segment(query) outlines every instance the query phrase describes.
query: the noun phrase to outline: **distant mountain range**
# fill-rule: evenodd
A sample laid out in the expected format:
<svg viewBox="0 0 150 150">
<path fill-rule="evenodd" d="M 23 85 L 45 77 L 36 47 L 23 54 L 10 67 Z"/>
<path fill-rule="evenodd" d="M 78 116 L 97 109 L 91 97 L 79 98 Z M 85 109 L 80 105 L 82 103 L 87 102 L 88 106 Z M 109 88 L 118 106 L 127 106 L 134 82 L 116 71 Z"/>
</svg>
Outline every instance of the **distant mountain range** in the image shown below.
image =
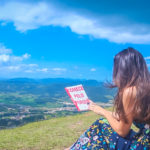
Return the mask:
<svg viewBox="0 0 150 150">
<path fill-rule="evenodd" d="M 6 79 L 0 78 L 0 82 L 3 83 L 30 83 L 41 84 L 45 84 L 60 83 L 65 83 L 80 84 L 90 86 L 102 86 L 103 83 L 101 82 L 96 81 L 98 80 L 94 80 L 78 79 L 62 78 L 46 78 L 40 79 L 24 78 L 20 78 Z"/>
<path fill-rule="evenodd" d="M 5 103 L 12 103 L 16 104 L 20 103 L 21 104 L 32 105 L 36 106 L 37 105 L 48 105 L 48 102 L 55 103 L 64 101 L 68 101 L 69 98 L 65 90 L 65 87 L 77 85 L 82 84 L 87 94 L 90 99 L 96 102 L 108 102 L 108 100 L 112 100 L 115 94 L 117 89 L 114 89 L 110 90 L 107 88 L 103 86 L 103 82 L 99 82 L 95 80 L 85 80 L 75 79 L 55 78 L 34 79 L 28 78 L 15 78 L 11 79 L 6 79 L 0 80 L 0 94 L 0 103 L 4 102 Z M 19 94 L 21 96 L 16 96 Z"/>
</svg>

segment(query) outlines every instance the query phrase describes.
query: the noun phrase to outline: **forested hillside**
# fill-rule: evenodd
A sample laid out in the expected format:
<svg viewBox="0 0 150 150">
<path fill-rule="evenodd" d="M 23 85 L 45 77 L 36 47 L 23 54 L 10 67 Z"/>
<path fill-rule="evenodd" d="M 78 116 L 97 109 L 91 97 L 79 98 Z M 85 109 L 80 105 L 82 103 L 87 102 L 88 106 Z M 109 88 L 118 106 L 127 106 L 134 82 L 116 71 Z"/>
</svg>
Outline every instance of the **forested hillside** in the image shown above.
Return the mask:
<svg viewBox="0 0 150 150">
<path fill-rule="evenodd" d="M 108 102 L 108 100 L 112 99 L 116 92 L 116 89 L 110 90 L 104 87 L 102 82 L 99 82 L 95 80 L 80 80 L 57 78 L 52 79 L 52 78 L 37 80 L 33 79 L 23 78 L 18 78 L 14 79 L 2 80 L 0 82 L 0 103 L 13 104 L 20 104 L 34 106 L 47 106 L 51 103 L 63 102 L 64 101 L 70 101 L 70 100 L 64 88 L 68 86 L 79 85 L 77 84 L 82 84 L 87 94 L 90 99 L 96 102 Z"/>
</svg>

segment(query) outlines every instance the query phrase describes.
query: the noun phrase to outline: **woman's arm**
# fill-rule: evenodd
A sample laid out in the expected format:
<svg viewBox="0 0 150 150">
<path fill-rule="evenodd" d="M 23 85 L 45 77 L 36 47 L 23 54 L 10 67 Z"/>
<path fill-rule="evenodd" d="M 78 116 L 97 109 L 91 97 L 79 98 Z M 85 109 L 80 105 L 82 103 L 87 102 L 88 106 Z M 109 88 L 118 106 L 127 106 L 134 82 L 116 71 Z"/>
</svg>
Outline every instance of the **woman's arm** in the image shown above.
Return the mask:
<svg viewBox="0 0 150 150">
<path fill-rule="evenodd" d="M 115 112 L 109 111 L 108 111 L 112 117 L 113 117 L 117 120 L 119 121 L 119 117 Z"/>
<path fill-rule="evenodd" d="M 115 118 L 111 116 L 111 115 L 107 110 L 103 110 L 104 112 L 104 117 L 107 119 L 111 126 L 114 130 L 116 132 L 122 137 L 126 137 L 126 136 L 129 132 L 132 122 L 132 118 L 128 117 L 127 117 L 129 124 L 124 123 L 126 122 L 116 120 Z"/>
<path fill-rule="evenodd" d="M 89 106 L 89 110 L 91 110 L 98 114 L 102 115 L 107 119 L 114 131 L 118 133 L 121 137 L 127 137 L 125 136 L 129 133 L 131 125 L 132 125 L 132 120 L 133 122 L 131 115 L 129 115 L 127 116 L 128 124 L 126 123 L 122 120 L 123 121 L 118 121 L 112 116 L 110 112 L 101 107 L 94 104 L 90 105 Z M 124 91 L 123 95 L 123 99 L 122 99 L 125 112 L 126 112 L 127 108 L 129 103 L 128 103 L 130 99 L 129 94 L 130 96 L 130 91 L 132 90 L 128 89 Z"/>
</svg>

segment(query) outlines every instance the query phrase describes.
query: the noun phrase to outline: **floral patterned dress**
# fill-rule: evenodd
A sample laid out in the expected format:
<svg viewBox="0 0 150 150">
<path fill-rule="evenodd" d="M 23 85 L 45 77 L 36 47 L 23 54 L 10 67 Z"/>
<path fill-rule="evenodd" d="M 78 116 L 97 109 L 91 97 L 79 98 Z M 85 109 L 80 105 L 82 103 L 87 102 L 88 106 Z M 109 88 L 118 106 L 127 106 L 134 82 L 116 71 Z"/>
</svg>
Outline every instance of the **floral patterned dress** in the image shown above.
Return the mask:
<svg viewBox="0 0 150 150">
<path fill-rule="evenodd" d="M 70 150 L 150 150 L 150 126 L 142 123 L 140 124 L 136 124 L 134 121 L 135 126 L 139 128 L 139 130 L 136 134 L 131 128 L 130 131 L 126 137 L 124 138 L 121 137 L 115 132 L 114 131 L 107 120 L 108 119 L 102 118 L 100 118 L 100 119 L 93 123 L 87 131 L 81 135 L 77 141 L 71 146 Z"/>
</svg>

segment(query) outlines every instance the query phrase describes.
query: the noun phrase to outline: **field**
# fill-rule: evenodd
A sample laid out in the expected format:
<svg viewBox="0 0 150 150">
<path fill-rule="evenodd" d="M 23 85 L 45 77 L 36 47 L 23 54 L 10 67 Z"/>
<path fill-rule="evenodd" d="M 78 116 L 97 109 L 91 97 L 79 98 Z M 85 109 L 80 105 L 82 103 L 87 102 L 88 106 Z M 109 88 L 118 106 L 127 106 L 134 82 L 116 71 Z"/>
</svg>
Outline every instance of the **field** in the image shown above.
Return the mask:
<svg viewBox="0 0 150 150">
<path fill-rule="evenodd" d="M 41 103 L 37 103 L 36 100 L 39 99 L 40 95 L 36 95 L 28 93 L 29 94 L 21 94 L 23 95 L 19 94 L 22 92 L 15 93 L 11 92 L 6 92 L 8 93 L 1 92 L 0 95 L 0 103 L 9 104 L 18 104 L 27 106 L 36 107 L 43 107 L 54 108 L 63 107 L 63 104 L 59 103 L 60 102 L 64 100 L 64 98 L 67 102 L 69 98 L 67 97 L 62 97 L 58 99 L 57 98 L 57 102 L 50 102 L 51 98 L 47 96 L 47 99 L 49 99 L 49 101 L 47 100 L 49 102 Z M 55 99 L 54 97 L 53 99 Z M 56 95 L 57 97 L 57 94 Z M 54 96 L 55 98 L 55 95 Z"/>
<path fill-rule="evenodd" d="M 0 149 L 5 150 L 19 150 L 37 150 L 41 149 L 46 150 L 63 150 L 68 147 L 72 145 L 82 133 L 86 131 L 91 124 L 101 117 L 97 115 L 92 112 L 87 112 L 85 113 L 80 115 L 64 117 L 60 118 L 51 119 L 49 120 L 36 122 L 27 124 L 27 125 L 13 129 L 5 130 L 0 131 L 0 138 L 1 140 L 0 145 Z M 136 129 L 134 125 L 131 127 L 136 131 L 137 131 L 137 127 Z"/>
</svg>

